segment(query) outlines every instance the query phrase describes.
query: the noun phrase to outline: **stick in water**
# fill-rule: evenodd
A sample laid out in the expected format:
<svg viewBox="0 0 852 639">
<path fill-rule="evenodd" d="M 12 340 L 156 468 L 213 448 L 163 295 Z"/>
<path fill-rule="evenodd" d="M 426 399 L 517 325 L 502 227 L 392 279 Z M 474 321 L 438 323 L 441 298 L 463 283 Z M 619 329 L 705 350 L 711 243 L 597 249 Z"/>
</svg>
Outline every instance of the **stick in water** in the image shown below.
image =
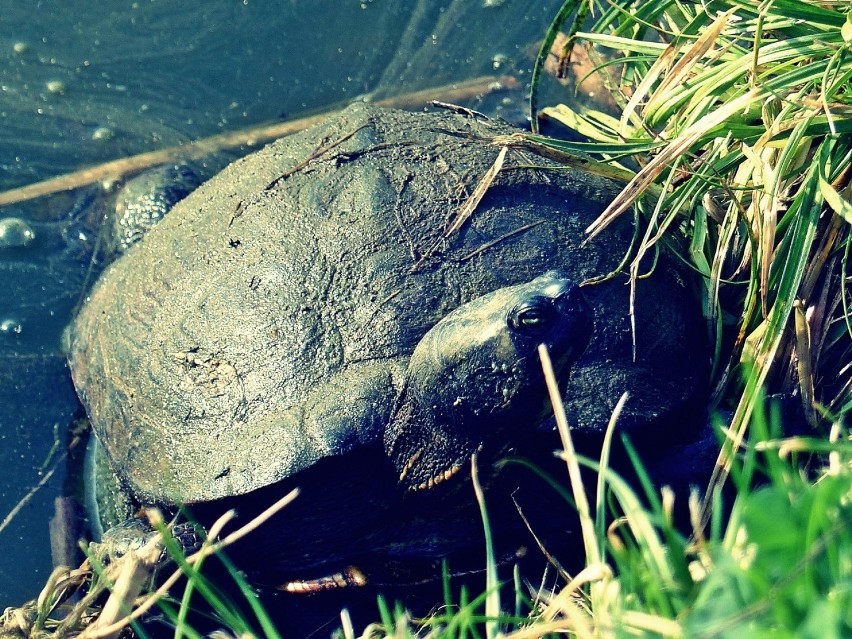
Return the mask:
<svg viewBox="0 0 852 639">
<path fill-rule="evenodd" d="M 283 122 L 278 122 L 220 134 L 186 144 L 119 159 L 0 193 L 0 206 L 21 202 L 91 184 L 102 180 L 119 178 L 161 165 L 180 160 L 198 159 L 224 149 L 255 145 L 298 132 L 318 123 L 339 112 L 338 108 L 317 114 Z M 519 83 L 511 76 L 485 76 L 470 80 L 374 101 L 376 106 L 407 109 L 419 108 L 436 100 L 447 102 L 461 102 L 485 94 L 497 91 L 517 88 Z"/>
</svg>

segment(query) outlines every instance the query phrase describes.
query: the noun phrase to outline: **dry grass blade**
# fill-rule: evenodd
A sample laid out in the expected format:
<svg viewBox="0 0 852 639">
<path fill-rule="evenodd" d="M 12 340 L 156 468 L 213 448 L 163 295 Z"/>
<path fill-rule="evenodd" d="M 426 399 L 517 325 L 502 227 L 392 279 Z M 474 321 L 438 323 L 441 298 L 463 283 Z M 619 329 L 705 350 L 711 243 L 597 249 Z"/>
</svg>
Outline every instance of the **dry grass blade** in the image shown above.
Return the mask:
<svg viewBox="0 0 852 639">
<path fill-rule="evenodd" d="M 587 584 L 598 582 L 612 577 L 612 571 L 606 564 L 600 563 L 588 565 L 553 598 L 543 616 L 545 621 L 552 621 L 557 615 L 564 616 L 578 623 L 578 627 L 582 628 L 585 624 L 579 623 L 581 618 L 589 619 L 586 611 L 581 612 L 575 602 L 576 598 L 581 594 L 581 588 Z M 581 613 L 581 617 L 577 617 L 574 613 Z"/>
<path fill-rule="evenodd" d="M 754 88 L 697 121 L 676 138 L 645 167 L 640 171 L 613 201 L 586 230 L 591 239 L 600 233 L 620 215 L 626 211 L 655 181 L 672 161 L 689 150 L 697 141 L 709 131 L 762 97 L 762 89 Z"/>
<path fill-rule="evenodd" d="M 727 12 L 720 14 L 712 24 L 704 28 L 693 44 L 686 48 L 682 56 L 677 62 L 655 90 L 645 107 L 646 114 L 652 112 L 657 105 L 664 105 L 670 99 L 667 90 L 671 87 L 675 87 L 686 82 L 695 67 L 716 42 L 728 24 L 730 17 L 736 12 L 736 8 L 731 8 Z"/>
<path fill-rule="evenodd" d="M 663 637 L 670 637 L 678 639 L 684 636 L 684 630 L 681 624 L 677 621 L 666 619 L 658 615 L 649 614 L 638 611 L 629 611 L 624 611 L 622 620 L 625 626 L 632 628 L 638 634 L 645 632 L 650 632 Z"/>
<path fill-rule="evenodd" d="M 550 636 L 556 633 L 562 634 L 570 632 L 572 637 L 577 637 L 581 639 L 594 636 L 591 628 L 588 623 L 579 621 L 575 624 L 561 620 L 548 622 L 538 621 L 506 636 L 506 639 L 537 639 Z"/>
<path fill-rule="evenodd" d="M 763 147 L 758 151 L 758 144 L 753 148 L 744 143 L 740 149 L 748 161 L 741 166 L 734 180 L 736 184 L 752 184 L 756 185 L 752 192 L 752 198 L 745 215 L 751 226 L 759 259 L 758 286 L 763 314 L 765 319 L 768 306 L 769 290 L 769 276 L 776 236 L 778 212 L 781 208 L 780 196 L 771 192 L 776 181 L 772 163 L 777 154 L 775 149 Z"/>
<path fill-rule="evenodd" d="M 111 593 L 95 622 L 81 634 L 81 638 L 98 637 L 105 639 L 114 639 L 127 626 L 123 620 L 130 614 L 136 600 L 149 580 L 150 580 L 157 565 L 161 552 L 161 538 L 156 534 L 141 550 L 129 553 L 114 565 L 115 571 L 111 570 L 107 572 L 117 572 L 117 577 Z"/>
<path fill-rule="evenodd" d="M 811 337 L 809 323 L 801 300 L 797 300 L 793 303 L 795 331 L 795 348 L 797 360 L 797 368 L 802 402 L 805 415 L 812 426 L 816 426 L 817 422 L 814 401 L 814 384 L 811 364 L 812 360 Z"/>
<path fill-rule="evenodd" d="M 45 637 L 51 635 L 61 637 L 68 633 L 60 631 L 68 618 L 73 616 L 67 603 L 70 597 L 84 589 L 91 575 L 89 571 L 81 569 L 71 570 L 63 566 L 53 570 L 37 600 L 16 608 L 7 607 L 0 617 L 0 637 L 19 639 L 23 637 Z M 62 622 L 56 621 L 63 618 Z"/>
<path fill-rule="evenodd" d="M 629 122 L 637 112 L 639 105 L 651 90 L 654 84 L 658 79 L 670 65 L 677 53 L 677 50 L 674 45 L 670 45 L 657 59 L 635 89 L 633 94 L 625 107 L 619 122 L 619 134 L 626 138 L 630 136 L 631 128 Z"/>
<path fill-rule="evenodd" d="M 509 147 L 503 146 L 491 166 L 482 177 L 471 194 L 456 213 L 443 233 L 422 255 L 410 270 L 414 271 L 435 254 L 444 243 L 463 226 L 473 213 L 498 174 L 502 168 Z"/>
<path fill-rule="evenodd" d="M 676 86 L 685 81 L 694 67 L 713 45 L 726 26 L 735 9 L 731 9 L 721 15 L 709 26 L 704 29 L 698 39 L 686 48 L 682 56 L 666 74 L 665 71 L 676 57 L 681 47 L 673 43 L 660 55 L 642 79 L 625 108 L 620 119 L 620 134 L 629 138 L 629 122 L 636 112 L 640 103 L 651 91 L 660 76 L 665 73 L 665 77 L 655 89 L 644 108 L 644 112 L 650 112 L 657 105 L 666 101 L 668 97 L 666 91 L 669 87 Z"/>
<path fill-rule="evenodd" d="M 197 552 L 185 559 L 188 564 L 193 565 L 251 533 L 295 499 L 300 491 L 296 489 L 287 494 L 249 522 L 218 542 L 210 541 L 217 538 L 226 524 L 236 515 L 231 510 L 216 521 L 208 532 L 208 539 Z M 108 623 L 91 626 L 81 635 L 81 639 L 108 639 L 125 628 L 133 621 L 139 619 L 154 607 L 171 589 L 183 573 L 179 568 L 156 590 L 130 612 L 124 607 L 125 615 Z"/>
<path fill-rule="evenodd" d="M 591 517 L 591 513 L 573 443 L 564 406 L 558 384 L 546 346 L 542 343 L 538 348 L 538 352 L 542 365 L 550 400 L 554 410 L 557 426 L 563 447 L 568 469 L 569 478 L 580 520 L 587 560 L 588 565 L 600 564 L 601 559 L 601 553 L 597 543 L 594 523 Z"/>
<path fill-rule="evenodd" d="M 444 233 L 444 238 L 447 238 L 458 231 L 470 217 L 490 187 L 493 181 L 502 168 L 507 152 L 507 147 L 502 147 L 494 163 L 484 175 L 471 195 L 458 212 L 447 228 Z"/>
</svg>

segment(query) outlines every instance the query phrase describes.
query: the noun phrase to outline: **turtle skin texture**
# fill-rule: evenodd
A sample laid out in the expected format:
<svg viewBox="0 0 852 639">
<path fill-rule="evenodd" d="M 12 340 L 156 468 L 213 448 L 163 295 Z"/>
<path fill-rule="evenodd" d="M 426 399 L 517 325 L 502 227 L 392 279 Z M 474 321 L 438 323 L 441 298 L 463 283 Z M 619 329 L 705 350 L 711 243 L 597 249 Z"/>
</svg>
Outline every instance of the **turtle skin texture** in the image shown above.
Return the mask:
<svg viewBox="0 0 852 639">
<path fill-rule="evenodd" d="M 618 429 L 659 448 L 689 442 L 696 436 L 709 366 L 700 311 L 673 260 L 662 252 L 637 283 L 632 310 L 627 276 L 618 272 L 635 234 L 630 219 L 618 221 L 590 243 L 583 232 L 619 190 L 619 185 L 512 150 L 475 207 L 465 206 L 499 153 L 494 137 L 514 132 L 506 124 L 453 113 L 404 113 L 359 105 L 302 134 L 280 140 L 232 164 L 188 196 L 103 273 L 71 327 L 69 360 L 75 385 L 92 421 L 94 432 L 121 490 L 137 504 L 188 505 L 203 523 L 234 505 L 248 516 L 298 485 L 302 496 L 235 552 L 260 579 L 276 583 L 372 562 L 392 578 L 405 578 L 407 563 L 430 562 L 476 545 L 482 537 L 468 472 L 474 453 L 507 531 L 507 556 L 523 528 L 509 497 L 523 473 L 497 463 L 507 455 L 523 455 L 547 467 L 557 445 L 537 351 L 542 342 L 551 351 L 570 424 L 581 441 L 599 441 L 619 396 L 630 393 Z M 532 510 L 549 508 L 540 491 L 532 491 Z M 567 520 L 551 528 L 563 532 L 573 525 Z M 589 278 L 614 274 L 598 284 Z"/>
</svg>

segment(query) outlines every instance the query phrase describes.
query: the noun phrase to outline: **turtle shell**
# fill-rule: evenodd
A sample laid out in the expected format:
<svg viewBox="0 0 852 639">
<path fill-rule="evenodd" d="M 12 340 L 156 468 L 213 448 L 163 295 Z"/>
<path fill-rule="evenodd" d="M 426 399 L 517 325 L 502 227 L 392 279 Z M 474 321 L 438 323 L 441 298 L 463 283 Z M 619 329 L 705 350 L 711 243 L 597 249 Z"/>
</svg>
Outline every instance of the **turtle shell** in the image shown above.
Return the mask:
<svg viewBox="0 0 852 639">
<path fill-rule="evenodd" d="M 548 162 L 512 151 L 478 206 L 459 228 L 449 231 L 463 206 L 500 151 L 493 138 L 513 131 L 504 124 L 450 113 L 418 114 L 375 109 L 361 105 L 301 134 L 280 140 L 234 163 L 178 204 L 160 223 L 105 271 L 73 324 L 69 359 L 75 384 L 113 467 L 136 498 L 164 503 L 192 503 L 242 494 L 282 480 L 323 460 L 380 441 L 405 378 L 410 356 L 425 333 L 451 311 L 491 291 L 531 280 L 554 268 L 579 282 L 615 270 L 630 246 L 633 230 L 630 221 L 615 225 L 594 242 L 585 245 L 583 231 L 620 189 L 617 185 L 573 170 L 528 168 Z M 693 304 L 685 302 L 680 278 L 663 259 L 638 293 L 636 336 L 630 331 L 629 291 L 622 278 L 585 288 L 596 326 L 590 347 L 564 381 L 569 414 L 578 429 L 603 429 L 615 402 L 625 389 L 636 397 L 623 414 L 628 428 L 672 412 L 695 396 L 703 382 L 703 370 L 681 354 L 693 348 L 703 329 Z"/>
</svg>

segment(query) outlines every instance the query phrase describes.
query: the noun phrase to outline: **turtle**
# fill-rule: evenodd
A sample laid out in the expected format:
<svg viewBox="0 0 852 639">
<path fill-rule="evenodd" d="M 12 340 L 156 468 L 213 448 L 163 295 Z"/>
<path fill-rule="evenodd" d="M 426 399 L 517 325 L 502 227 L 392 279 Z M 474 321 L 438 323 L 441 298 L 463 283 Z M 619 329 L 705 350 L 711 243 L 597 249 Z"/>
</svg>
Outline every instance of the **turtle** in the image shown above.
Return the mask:
<svg viewBox="0 0 852 639">
<path fill-rule="evenodd" d="M 527 454 L 547 464 L 558 445 L 539 357 L 541 343 L 550 351 L 569 420 L 577 436 L 598 442 L 621 394 L 630 393 L 617 427 L 637 440 L 687 442 L 695 433 L 709 369 L 703 318 L 675 258 L 662 251 L 632 289 L 621 267 L 635 237 L 632 219 L 617 221 L 591 243 L 583 232 L 621 189 L 616 183 L 512 150 L 485 189 L 482 183 L 501 151 L 494 141 L 516 130 L 475 113 L 394 111 L 357 103 L 319 125 L 235 161 L 180 202 L 102 274 L 70 328 L 68 360 L 75 386 L 90 418 L 99 452 L 124 499 L 118 513 L 105 509 L 97 516 L 114 526 L 139 505 L 188 506 L 203 524 L 233 505 L 252 514 L 298 485 L 301 496 L 235 553 L 256 580 L 310 591 L 355 565 L 374 565 L 399 576 L 407 561 L 433 562 L 476 544 L 477 512 L 466 479 L 475 458 L 485 485 L 508 496 L 515 480 L 497 461 L 509 454 Z"/>
</svg>

